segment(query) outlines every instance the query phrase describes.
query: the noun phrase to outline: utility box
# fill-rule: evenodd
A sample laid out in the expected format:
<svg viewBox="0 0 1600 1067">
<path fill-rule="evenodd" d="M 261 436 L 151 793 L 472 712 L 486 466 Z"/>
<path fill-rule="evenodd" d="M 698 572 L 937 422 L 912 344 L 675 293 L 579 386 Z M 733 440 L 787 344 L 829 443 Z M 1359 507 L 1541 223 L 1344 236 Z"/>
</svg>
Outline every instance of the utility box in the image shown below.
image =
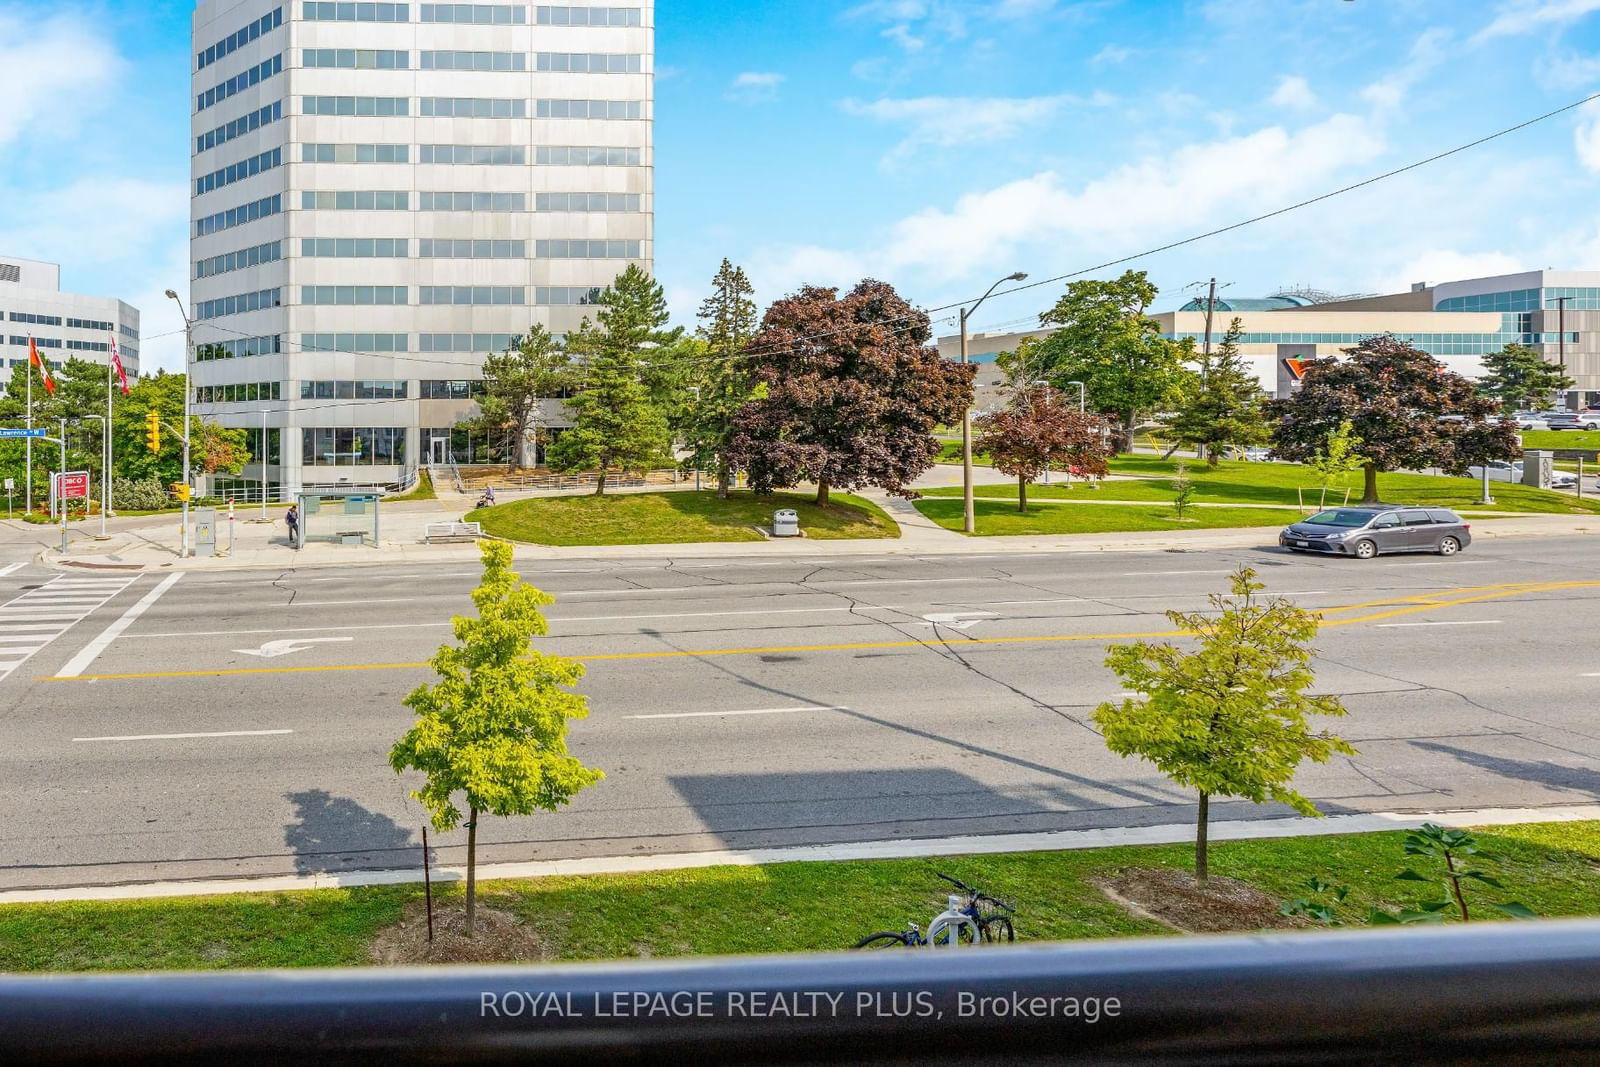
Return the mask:
<svg viewBox="0 0 1600 1067">
<path fill-rule="evenodd" d="M 207 507 L 195 509 L 195 556 L 200 557 L 215 557 L 217 544 L 216 509 Z"/>
<path fill-rule="evenodd" d="M 773 537 L 800 537 L 800 531 L 797 512 L 792 509 L 780 509 L 774 512 L 772 528 Z"/>
<path fill-rule="evenodd" d="M 1553 468 L 1553 453 L 1548 450 L 1528 450 L 1523 453 L 1521 483 L 1545 489 L 1550 488 Z"/>
</svg>

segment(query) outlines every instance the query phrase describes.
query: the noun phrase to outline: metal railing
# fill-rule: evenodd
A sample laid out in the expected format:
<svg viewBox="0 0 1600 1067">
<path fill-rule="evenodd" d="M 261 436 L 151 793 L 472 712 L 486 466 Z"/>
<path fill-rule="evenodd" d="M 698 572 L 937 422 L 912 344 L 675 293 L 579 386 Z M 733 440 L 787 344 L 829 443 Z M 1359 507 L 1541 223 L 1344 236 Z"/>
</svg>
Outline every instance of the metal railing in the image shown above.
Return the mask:
<svg viewBox="0 0 1600 1067">
<path fill-rule="evenodd" d="M 1579 1063 L 1600 1060 L 1600 921 L 1537 921 L 1434 928 L 1049 944 L 1032 946 L 566 965 L 0 978 L 0 1049 L 13 1062 L 263 1063 L 349 1061 L 488 1063 L 651 1062 L 674 1056 L 697 1064 L 974 1062 L 1173 1063 Z"/>
</svg>

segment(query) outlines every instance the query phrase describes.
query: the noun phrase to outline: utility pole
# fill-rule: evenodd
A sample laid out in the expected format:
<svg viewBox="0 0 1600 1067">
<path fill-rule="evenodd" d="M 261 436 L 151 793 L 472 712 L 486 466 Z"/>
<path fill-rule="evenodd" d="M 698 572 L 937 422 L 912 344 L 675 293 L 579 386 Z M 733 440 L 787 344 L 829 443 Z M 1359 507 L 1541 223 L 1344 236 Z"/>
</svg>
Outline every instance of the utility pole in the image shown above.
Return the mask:
<svg viewBox="0 0 1600 1067">
<path fill-rule="evenodd" d="M 971 404 L 963 410 L 962 423 L 963 489 L 964 531 L 968 534 L 975 534 L 975 513 L 972 456 L 971 451 Z M 1027 278 L 1026 272 L 1015 272 L 997 281 L 969 308 L 964 306 L 959 313 L 961 362 L 964 366 L 969 364 L 969 351 L 968 322 L 970 317 L 985 300 L 1002 284 L 1008 281 L 1021 281 Z"/>
<path fill-rule="evenodd" d="M 68 538 L 67 515 L 67 505 L 64 493 L 65 482 L 64 478 L 67 463 L 66 446 L 66 420 L 63 416 L 59 421 L 60 465 L 56 476 L 55 491 L 56 504 L 61 516 L 61 551 L 63 555 L 67 552 Z"/>
<path fill-rule="evenodd" d="M 192 322 L 178 294 L 170 289 L 164 294 L 178 304 L 185 326 L 184 411 L 182 441 L 183 446 L 182 467 L 182 483 L 186 487 L 182 504 L 182 526 L 180 540 L 180 558 L 188 559 L 189 553 L 190 469 L 190 439 L 191 435 L 190 412 L 191 395 L 190 382 L 190 365 L 193 356 L 192 341 Z"/>
</svg>

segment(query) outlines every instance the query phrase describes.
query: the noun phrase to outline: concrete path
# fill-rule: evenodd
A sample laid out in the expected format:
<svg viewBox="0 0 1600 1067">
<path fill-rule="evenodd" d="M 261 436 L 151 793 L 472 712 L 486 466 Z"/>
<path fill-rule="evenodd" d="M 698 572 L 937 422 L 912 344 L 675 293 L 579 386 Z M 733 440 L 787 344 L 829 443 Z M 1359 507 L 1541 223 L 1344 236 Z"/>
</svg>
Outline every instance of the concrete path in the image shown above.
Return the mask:
<svg viewBox="0 0 1600 1067">
<path fill-rule="evenodd" d="M 1182 843 L 1194 840 L 1194 825 L 1186 823 L 1133 827 L 846 843 L 826 845 L 479 864 L 478 880 L 617 874 L 796 862 L 851 861 L 1076 850 L 1120 846 Z M 1420 813 L 1382 813 L 1214 822 L 1209 827 L 1210 841 L 1255 840 L 1413 829 L 1430 822 L 1452 827 L 1489 827 L 1541 822 L 1568 822 L 1600 819 L 1600 804 L 1545 808 L 1502 808 Z M 0 904 L 143 899 L 422 883 L 419 845 L 417 870 L 387 869 L 251 878 L 203 879 L 132 884 L 0 891 Z M 465 882 L 466 867 L 433 867 L 430 877 L 437 882 Z"/>
</svg>

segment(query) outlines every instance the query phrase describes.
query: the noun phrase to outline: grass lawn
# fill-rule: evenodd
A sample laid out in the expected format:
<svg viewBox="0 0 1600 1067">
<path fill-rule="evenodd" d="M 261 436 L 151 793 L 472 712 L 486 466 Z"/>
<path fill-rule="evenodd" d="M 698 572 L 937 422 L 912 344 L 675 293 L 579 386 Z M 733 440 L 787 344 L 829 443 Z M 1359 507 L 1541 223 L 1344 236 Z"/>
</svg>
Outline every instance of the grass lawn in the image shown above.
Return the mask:
<svg viewBox="0 0 1600 1067">
<path fill-rule="evenodd" d="M 1187 468 L 1196 488 L 1193 498 L 1196 502 L 1281 504 L 1292 507 L 1297 505 L 1296 487 L 1305 487 L 1308 502 L 1315 503 L 1316 478 L 1301 465 L 1259 462 L 1222 461 L 1215 470 L 1191 459 Z M 1111 460 L 1111 472 L 1154 479 L 1146 482 L 1106 481 L 1096 491 L 1076 482 L 1070 490 L 1057 484 L 1030 486 L 1029 496 L 1092 499 L 1129 499 L 1171 501 L 1173 494 L 1170 483 L 1177 460 L 1165 460 L 1153 455 L 1122 455 Z M 1379 473 L 1379 494 L 1386 502 L 1450 507 L 1469 512 L 1475 507 L 1482 487 L 1477 480 L 1401 473 Z M 1491 482 L 1494 510 L 1539 513 L 1600 513 L 1600 502 L 1520 485 Z M 976 491 L 979 495 L 1015 498 L 1015 486 L 980 486 Z M 959 488 L 928 490 L 929 497 L 959 495 Z M 1352 503 L 1360 498 L 1360 475 L 1351 476 Z M 1342 491 L 1329 493 L 1330 504 L 1342 500 Z"/>
<path fill-rule="evenodd" d="M 765 497 L 738 490 L 722 501 L 710 490 L 555 497 L 520 500 L 470 512 L 465 518 L 482 522 L 485 533 L 515 541 L 562 546 L 749 541 L 762 541 L 764 536 L 752 526 L 770 524 L 775 509 L 792 508 L 799 512 L 799 524 L 807 537 L 822 539 L 898 538 L 898 526 L 875 504 L 850 494 L 834 493 L 828 506 L 818 507 L 810 494 L 776 493 Z"/>
<path fill-rule="evenodd" d="M 1600 431 L 1548 431 L 1525 431 L 1521 433 L 1523 447 L 1537 449 L 1593 449 L 1600 450 Z"/>
<path fill-rule="evenodd" d="M 1005 535 L 1086 533 L 1138 531 L 1183 531 L 1200 529 L 1288 525 L 1304 517 L 1298 510 L 1215 507 L 1191 509 L 1180 524 L 1170 506 L 1142 506 L 1037 504 L 1031 502 L 1035 495 L 1030 487 L 1030 503 L 1026 513 L 1017 511 L 1014 487 L 1005 499 L 991 499 L 989 493 L 976 491 L 975 512 L 978 536 Z M 963 528 L 963 510 L 958 488 L 954 495 L 926 496 L 914 502 L 919 512 L 946 528 L 957 532 Z"/>
<path fill-rule="evenodd" d="M 946 888 L 934 872 L 947 872 L 1017 905 L 1017 938 L 1024 942 L 1168 933 L 1164 928 L 1129 915 L 1106 899 L 1089 881 L 1128 866 L 1191 866 L 1192 845 L 1166 845 L 1056 852 L 833 863 L 815 862 L 483 883 L 482 899 L 533 924 L 555 961 L 842 949 L 868 933 L 926 921 L 941 909 Z M 365 965 L 373 937 L 423 894 L 419 885 L 209 897 L 0 906 L 0 972 Z M 1211 872 L 1247 882 L 1281 900 L 1300 895 L 1302 884 L 1313 875 L 1351 890 L 1336 915 L 1358 925 L 1373 905 L 1410 906 L 1438 896 L 1432 884 L 1396 880 L 1393 875 L 1417 862 L 1402 853 L 1403 832 L 1214 843 Z M 1479 843 L 1503 857 L 1493 868 L 1505 889 L 1473 886 L 1467 890 L 1477 918 L 1494 919 L 1489 902 L 1521 901 L 1543 917 L 1600 915 L 1594 879 L 1600 864 L 1600 822 L 1527 824 L 1484 831 Z"/>
<path fill-rule="evenodd" d="M 419 472 L 418 479 L 415 485 L 404 494 L 387 496 L 383 498 L 383 502 L 395 502 L 437 499 L 430 472 L 425 470 Z"/>
</svg>

